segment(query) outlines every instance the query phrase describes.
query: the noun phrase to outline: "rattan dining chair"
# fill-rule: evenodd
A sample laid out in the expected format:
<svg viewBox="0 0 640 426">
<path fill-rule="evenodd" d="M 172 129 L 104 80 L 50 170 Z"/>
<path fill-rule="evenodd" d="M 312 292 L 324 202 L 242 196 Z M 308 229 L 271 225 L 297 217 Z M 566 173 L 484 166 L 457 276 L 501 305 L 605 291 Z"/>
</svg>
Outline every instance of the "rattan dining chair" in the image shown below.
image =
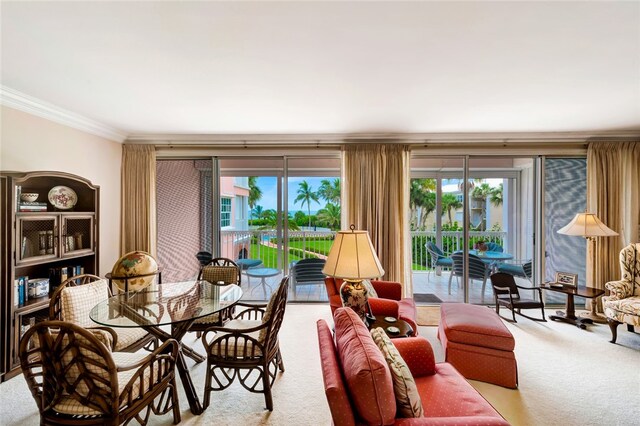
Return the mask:
<svg viewBox="0 0 640 426">
<path fill-rule="evenodd" d="M 278 369 L 284 373 L 284 366 L 279 346 L 278 335 L 284 316 L 287 301 L 289 278 L 284 277 L 266 305 L 259 305 L 239 303 L 235 305 L 247 308 L 223 327 L 211 327 L 202 335 L 202 341 L 207 353 L 207 364 L 204 401 L 204 408 L 209 406 L 211 392 L 226 389 L 237 377 L 244 388 L 251 392 L 264 394 L 267 409 L 272 412 L 273 406 L 271 388 L 276 378 Z"/>
<path fill-rule="evenodd" d="M 198 276 L 198 280 L 205 280 L 213 284 L 225 285 L 234 284 L 241 286 L 241 269 L 233 260 L 226 258 L 213 258 L 205 265 L 201 267 Z M 198 319 L 190 326 L 189 331 L 193 332 L 197 332 L 197 337 L 200 337 L 203 331 L 212 326 L 218 326 L 222 325 L 231 319 L 236 308 L 232 306 L 217 313 Z"/>
<path fill-rule="evenodd" d="M 134 419 L 145 426 L 151 413 L 162 415 L 172 411 L 174 425 L 181 421 L 175 377 L 175 365 L 178 354 L 178 342 L 170 339 L 150 354 L 112 353 L 106 345 L 89 330 L 68 322 L 58 321 L 45 321 L 36 324 L 27 331 L 20 342 L 19 354 L 24 377 L 40 412 L 40 424 L 55 425 L 118 425 Z"/>
<path fill-rule="evenodd" d="M 157 339 L 142 328 L 120 328 L 114 329 L 107 327 L 99 327 L 89 319 L 89 313 L 95 305 L 111 296 L 111 292 L 107 281 L 95 275 L 87 274 L 82 274 L 67 279 L 57 287 L 51 296 L 49 304 L 49 319 L 71 322 L 84 328 L 98 330 L 109 333 L 113 342 L 113 350 L 117 352 L 135 352 L 142 348 L 153 350 L 157 345 Z"/>
</svg>

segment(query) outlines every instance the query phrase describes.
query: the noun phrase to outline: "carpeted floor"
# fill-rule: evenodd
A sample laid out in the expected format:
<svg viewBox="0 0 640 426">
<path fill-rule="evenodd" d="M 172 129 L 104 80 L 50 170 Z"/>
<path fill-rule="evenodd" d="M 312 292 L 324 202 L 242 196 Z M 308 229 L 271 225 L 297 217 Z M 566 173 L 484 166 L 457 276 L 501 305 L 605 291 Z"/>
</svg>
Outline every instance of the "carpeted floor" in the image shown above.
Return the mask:
<svg viewBox="0 0 640 426">
<path fill-rule="evenodd" d="M 607 325 L 595 325 L 585 332 L 567 324 L 533 322 L 526 319 L 518 319 L 518 324 L 506 324 L 515 336 L 520 385 L 517 391 L 475 381 L 471 382 L 512 425 L 637 425 L 640 402 L 637 397 L 640 389 L 640 336 L 630 333 L 622 326 L 619 331 L 619 345 L 608 344 L 609 332 Z M 274 386 L 274 412 L 264 411 L 264 400 L 262 394 L 252 394 L 237 385 L 212 395 L 212 404 L 202 416 L 192 416 L 183 394 L 181 398 L 182 424 L 251 425 L 331 425 L 331 419 L 324 394 L 318 354 L 315 323 L 318 318 L 331 319 L 327 304 L 290 304 L 287 309 L 281 333 L 281 344 L 286 371 L 278 377 Z M 38 425 L 39 420 L 35 404 L 22 377 L 18 377 L 0 385 L 0 425 Z M 442 350 L 436 336 L 436 327 L 420 327 L 419 332 L 432 343 L 438 362 L 443 359 Z M 188 359 L 196 387 L 202 396 L 205 364 L 195 365 Z M 171 415 L 151 418 L 150 425 L 171 425 Z M 185 342 L 199 348 L 194 335 L 188 335 Z"/>
</svg>

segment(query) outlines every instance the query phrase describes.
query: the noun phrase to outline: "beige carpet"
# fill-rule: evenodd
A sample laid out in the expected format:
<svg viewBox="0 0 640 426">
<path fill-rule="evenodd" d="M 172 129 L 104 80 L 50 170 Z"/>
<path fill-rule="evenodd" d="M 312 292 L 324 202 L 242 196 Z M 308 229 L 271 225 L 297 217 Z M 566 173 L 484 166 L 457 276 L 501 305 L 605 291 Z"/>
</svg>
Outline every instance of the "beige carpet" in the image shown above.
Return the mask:
<svg viewBox="0 0 640 426">
<path fill-rule="evenodd" d="M 516 324 L 507 324 L 516 339 L 516 353 L 519 369 L 520 389 L 512 390 L 478 382 L 471 382 L 513 425 L 629 425 L 637 424 L 640 407 L 640 336 L 629 333 L 620 326 L 618 346 L 608 343 L 609 331 L 606 325 L 593 326 L 587 332 L 566 324 L 538 323 L 523 319 Z M 264 409 L 263 395 L 249 393 L 238 385 L 212 395 L 212 406 L 201 416 L 192 416 L 183 394 L 180 400 L 183 424 L 250 425 L 330 425 L 331 421 L 323 391 L 315 327 L 315 321 L 319 318 L 330 319 L 329 306 L 309 304 L 288 305 L 281 335 L 281 344 L 286 370 L 277 380 L 274 386 L 274 411 L 270 413 Z M 0 385 L 0 425 L 37 425 L 39 421 L 36 406 L 23 380 L 20 376 Z M 436 353 L 436 360 L 443 360 L 442 350 L 437 340 L 435 327 L 420 327 L 420 334 L 430 340 Z M 204 364 L 195 365 L 190 361 L 195 384 L 201 396 L 204 380 Z M 171 425 L 171 415 L 153 418 L 150 424 Z M 191 335 L 184 341 L 191 344 L 196 341 L 195 335 Z"/>
</svg>

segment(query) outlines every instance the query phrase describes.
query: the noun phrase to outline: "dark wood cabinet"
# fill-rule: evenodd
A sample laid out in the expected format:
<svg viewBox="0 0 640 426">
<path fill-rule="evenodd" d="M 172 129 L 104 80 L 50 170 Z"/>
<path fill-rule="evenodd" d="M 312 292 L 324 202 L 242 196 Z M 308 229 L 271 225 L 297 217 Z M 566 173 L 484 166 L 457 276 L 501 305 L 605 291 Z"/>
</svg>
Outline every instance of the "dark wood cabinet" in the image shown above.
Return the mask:
<svg viewBox="0 0 640 426">
<path fill-rule="evenodd" d="M 1 172 L 0 177 L 1 226 L 0 293 L 0 382 L 20 373 L 18 347 L 21 336 L 31 324 L 48 317 L 49 295 L 45 294 L 38 297 L 26 297 L 24 303 L 20 303 L 17 284 L 21 277 L 32 279 L 50 279 L 49 294 L 54 290 L 56 272 L 65 271 L 71 276 L 80 272 L 98 275 L 99 252 L 99 187 L 79 176 L 60 172 L 33 172 L 25 173 Z M 47 198 L 52 188 L 61 186 L 71 189 L 78 198 L 72 207 L 57 208 Z M 21 194 L 38 194 L 37 199 L 30 205 L 21 199 Z"/>
</svg>

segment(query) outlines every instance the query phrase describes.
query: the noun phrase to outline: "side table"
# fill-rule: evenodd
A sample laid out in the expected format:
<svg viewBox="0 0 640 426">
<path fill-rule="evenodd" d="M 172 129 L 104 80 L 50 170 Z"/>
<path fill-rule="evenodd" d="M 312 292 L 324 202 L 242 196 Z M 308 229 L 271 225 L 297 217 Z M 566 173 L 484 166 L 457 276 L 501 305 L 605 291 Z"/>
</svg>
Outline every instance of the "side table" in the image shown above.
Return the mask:
<svg viewBox="0 0 640 426">
<path fill-rule="evenodd" d="M 379 327 L 383 329 L 389 338 L 395 338 L 408 337 L 412 335 L 414 331 L 410 324 L 403 320 L 398 318 L 391 322 L 386 320 L 384 316 L 379 315 L 375 317 L 375 321 L 368 326 L 369 330 Z M 395 327 L 400 331 L 396 333 L 393 333 L 388 330 L 389 327 Z"/>
<path fill-rule="evenodd" d="M 590 318 L 582 317 L 577 317 L 575 314 L 574 296 L 589 298 L 596 298 L 602 296 L 605 290 L 588 287 L 578 287 L 563 285 L 561 287 L 551 286 L 552 283 L 545 283 L 540 285 L 541 289 L 567 294 L 567 299 L 565 311 L 556 311 L 556 315 L 549 316 L 550 320 L 560 321 L 575 325 L 582 329 L 586 329 L 586 324 L 593 324 L 593 322 Z"/>
</svg>

